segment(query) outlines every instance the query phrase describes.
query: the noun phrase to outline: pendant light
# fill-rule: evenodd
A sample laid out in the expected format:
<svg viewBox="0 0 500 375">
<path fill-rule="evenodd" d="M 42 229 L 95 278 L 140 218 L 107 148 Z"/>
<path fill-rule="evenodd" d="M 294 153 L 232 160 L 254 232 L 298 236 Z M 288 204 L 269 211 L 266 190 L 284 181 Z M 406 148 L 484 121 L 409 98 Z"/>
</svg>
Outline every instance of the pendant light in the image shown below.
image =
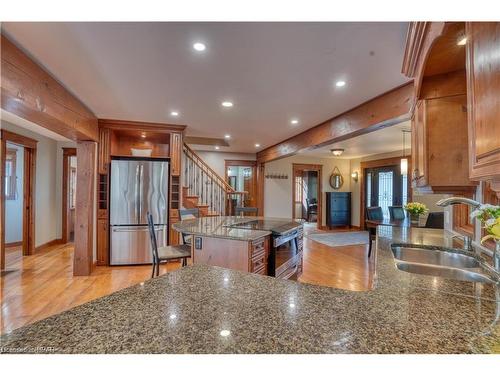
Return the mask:
<svg viewBox="0 0 500 375">
<path fill-rule="evenodd" d="M 403 142 L 403 156 L 401 159 L 400 164 L 401 174 L 403 175 L 407 175 L 408 171 L 408 160 L 405 156 L 405 148 L 406 150 L 405 143 L 405 133 L 409 133 L 411 131 L 406 130 L 402 130 Z"/>
</svg>

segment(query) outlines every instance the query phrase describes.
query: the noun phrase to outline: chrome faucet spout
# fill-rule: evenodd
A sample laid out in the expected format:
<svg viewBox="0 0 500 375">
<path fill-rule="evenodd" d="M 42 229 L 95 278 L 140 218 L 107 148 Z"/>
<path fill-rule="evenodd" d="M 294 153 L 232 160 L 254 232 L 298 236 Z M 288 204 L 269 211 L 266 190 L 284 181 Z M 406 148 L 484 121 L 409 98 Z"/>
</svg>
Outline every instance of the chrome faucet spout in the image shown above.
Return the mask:
<svg viewBox="0 0 500 375">
<path fill-rule="evenodd" d="M 439 200 L 436 204 L 439 206 L 444 207 L 451 205 L 460 204 L 464 204 L 474 207 L 472 208 L 477 208 L 481 206 L 481 203 L 471 199 L 462 197 L 449 197 L 451 198 L 447 198 Z"/>
</svg>

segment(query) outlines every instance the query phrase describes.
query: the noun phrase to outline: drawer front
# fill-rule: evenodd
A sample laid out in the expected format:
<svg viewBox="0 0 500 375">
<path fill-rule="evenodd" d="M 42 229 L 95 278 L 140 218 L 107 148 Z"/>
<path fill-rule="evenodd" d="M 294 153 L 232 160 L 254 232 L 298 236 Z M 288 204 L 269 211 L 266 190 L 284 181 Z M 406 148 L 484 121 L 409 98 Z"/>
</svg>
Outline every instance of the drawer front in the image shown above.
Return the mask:
<svg viewBox="0 0 500 375">
<path fill-rule="evenodd" d="M 341 198 L 335 198 L 331 200 L 331 210 L 334 211 L 344 211 L 349 209 L 349 202 L 347 199 Z"/>
<path fill-rule="evenodd" d="M 336 211 L 332 213 L 331 218 L 331 224 L 336 225 L 338 225 L 347 224 L 349 213 L 348 211 Z"/>
<path fill-rule="evenodd" d="M 266 237 L 252 242 L 250 257 L 251 258 L 262 256 L 265 252 L 265 240 L 268 238 Z"/>
<path fill-rule="evenodd" d="M 265 252 L 261 254 L 263 255 L 257 256 L 255 257 L 250 260 L 250 272 L 257 273 L 263 268 L 265 269 L 266 267 L 266 261 Z"/>
</svg>

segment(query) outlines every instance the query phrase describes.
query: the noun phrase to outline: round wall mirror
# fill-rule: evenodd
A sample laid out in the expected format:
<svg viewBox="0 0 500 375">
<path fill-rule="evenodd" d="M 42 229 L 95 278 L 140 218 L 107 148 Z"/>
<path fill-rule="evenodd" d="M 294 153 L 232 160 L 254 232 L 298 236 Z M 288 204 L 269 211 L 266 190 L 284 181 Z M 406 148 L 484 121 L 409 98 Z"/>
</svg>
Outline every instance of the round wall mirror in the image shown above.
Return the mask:
<svg viewBox="0 0 500 375">
<path fill-rule="evenodd" d="M 338 168 L 336 166 L 330 176 L 329 181 L 330 186 L 334 189 L 337 190 L 341 188 L 344 182 L 344 180 Z"/>
</svg>

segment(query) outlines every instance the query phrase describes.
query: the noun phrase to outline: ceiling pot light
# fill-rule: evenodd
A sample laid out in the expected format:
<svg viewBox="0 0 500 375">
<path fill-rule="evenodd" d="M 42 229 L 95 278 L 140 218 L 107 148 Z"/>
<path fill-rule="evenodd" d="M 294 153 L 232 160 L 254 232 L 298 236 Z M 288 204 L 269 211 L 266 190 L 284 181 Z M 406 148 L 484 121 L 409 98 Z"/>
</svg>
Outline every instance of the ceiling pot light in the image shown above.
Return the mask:
<svg viewBox="0 0 500 375">
<path fill-rule="evenodd" d="M 338 87 L 343 87 L 347 84 L 345 83 L 347 82 L 341 80 L 337 81 L 335 85 Z"/>
<path fill-rule="evenodd" d="M 233 103 L 229 101 L 224 101 L 220 104 L 224 107 L 228 107 L 226 108 L 233 107 Z"/>
<path fill-rule="evenodd" d="M 467 41 L 467 37 L 464 36 L 464 37 L 459 38 L 458 43 L 457 41 L 457 45 L 461 46 L 465 45 Z"/>
<path fill-rule="evenodd" d="M 345 149 L 339 148 L 335 149 L 331 149 L 330 152 L 335 156 L 339 156 L 343 154 L 344 150 Z"/>
<path fill-rule="evenodd" d="M 295 125 L 299 123 L 299 120 L 297 119 L 293 119 L 289 122 L 293 125 Z"/>
<path fill-rule="evenodd" d="M 255 145 L 256 148 L 259 148 L 260 146 L 259 142 L 258 144 L 257 142 Z"/>
<path fill-rule="evenodd" d="M 227 134 L 223 137 L 226 139 L 230 139 L 232 137 L 228 134 Z"/>
<path fill-rule="evenodd" d="M 196 51 L 201 52 L 206 50 L 206 46 L 205 44 L 200 42 L 197 42 L 193 44 L 193 47 Z"/>
<path fill-rule="evenodd" d="M 176 111 L 172 111 L 171 110 L 170 115 L 175 117 L 179 115 L 180 114 Z"/>
</svg>

